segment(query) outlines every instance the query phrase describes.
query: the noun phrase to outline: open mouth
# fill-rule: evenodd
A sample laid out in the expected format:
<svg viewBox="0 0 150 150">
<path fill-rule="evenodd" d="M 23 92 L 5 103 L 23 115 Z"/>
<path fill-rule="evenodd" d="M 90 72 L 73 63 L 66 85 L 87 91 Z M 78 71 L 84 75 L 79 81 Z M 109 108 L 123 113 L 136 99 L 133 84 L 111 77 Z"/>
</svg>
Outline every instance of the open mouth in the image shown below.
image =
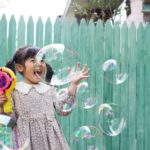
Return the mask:
<svg viewBox="0 0 150 150">
<path fill-rule="evenodd" d="M 37 71 L 34 71 L 34 74 L 40 79 L 42 79 L 43 72 L 39 70 L 35 70 Z"/>
</svg>

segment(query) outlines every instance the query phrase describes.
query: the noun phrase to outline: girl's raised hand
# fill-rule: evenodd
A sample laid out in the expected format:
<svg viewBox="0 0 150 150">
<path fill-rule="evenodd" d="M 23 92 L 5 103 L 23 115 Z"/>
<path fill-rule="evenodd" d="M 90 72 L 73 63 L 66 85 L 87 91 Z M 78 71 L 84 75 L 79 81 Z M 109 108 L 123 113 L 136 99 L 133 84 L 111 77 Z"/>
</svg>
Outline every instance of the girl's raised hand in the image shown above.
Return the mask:
<svg viewBox="0 0 150 150">
<path fill-rule="evenodd" d="M 73 84 L 78 85 L 79 81 L 83 79 L 84 79 L 91 77 L 87 74 L 90 72 L 90 69 L 89 69 L 87 64 L 86 63 L 82 69 L 81 71 L 80 68 L 80 63 L 77 63 L 77 71 L 76 75 L 72 81 L 70 82 Z"/>
</svg>

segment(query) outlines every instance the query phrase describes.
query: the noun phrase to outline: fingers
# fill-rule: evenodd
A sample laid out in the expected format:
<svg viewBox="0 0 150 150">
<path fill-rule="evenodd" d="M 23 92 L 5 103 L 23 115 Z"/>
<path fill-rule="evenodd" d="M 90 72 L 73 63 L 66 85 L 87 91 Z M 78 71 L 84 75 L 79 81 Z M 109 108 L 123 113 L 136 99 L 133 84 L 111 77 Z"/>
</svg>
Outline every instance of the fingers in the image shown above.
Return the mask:
<svg viewBox="0 0 150 150">
<path fill-rule="evenodd" d="M 86 74 L 90 72 L 90 69 L 89 69 L 87 64 L 85 64 L 82 70 L 82 73 L 85 74 Z"/>
<path fill-rule="evenodd" d="M 70 73 L 72 69 L 70 68 L 72 67 L 68 67 L 67 69 L 68 75 Z"/>
<path fill-rule="evenodd" d="M 5 95 L 4 94 L 0 94 L 0 104 L 1 104 L 5 103 L 7 99 Z"/>
<path fill-rule="evenodd" d="M 76 69 L 76 71 L 80 71 L 80 67 L 81 67 L 79 62 L 77 62 Z"/>
</svg>

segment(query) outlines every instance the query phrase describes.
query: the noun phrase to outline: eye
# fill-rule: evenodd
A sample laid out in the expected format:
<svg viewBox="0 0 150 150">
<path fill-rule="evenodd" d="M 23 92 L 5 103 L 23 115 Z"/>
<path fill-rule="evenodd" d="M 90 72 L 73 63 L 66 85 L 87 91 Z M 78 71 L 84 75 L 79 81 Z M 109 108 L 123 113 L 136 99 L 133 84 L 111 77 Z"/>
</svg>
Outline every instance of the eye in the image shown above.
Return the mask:
<svg viewBox="0 0 150 150">
<path fill-rule="evenodd" d="M 45 63 L 44 59 L 43 59 L 39 62 L 44 63 Z"/>
<path fill-rule="evenodd" d="M 33 58 L 32 57 L 31 62 L 35 62 L 34 63 L 37 61 Z"/>
</svg>

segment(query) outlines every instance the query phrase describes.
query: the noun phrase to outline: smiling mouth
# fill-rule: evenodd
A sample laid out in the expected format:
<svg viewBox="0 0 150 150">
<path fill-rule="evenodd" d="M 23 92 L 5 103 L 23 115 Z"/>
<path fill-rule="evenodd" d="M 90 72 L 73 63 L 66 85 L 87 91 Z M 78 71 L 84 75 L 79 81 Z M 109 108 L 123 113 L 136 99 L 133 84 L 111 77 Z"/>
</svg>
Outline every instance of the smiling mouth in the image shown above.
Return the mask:
<svg viewBox="0 0 150 150">
<path fill-rule="evenodd" d="M 38 71 L 34 71 L 34 73 L 40 80 L 42 77 L 42 71 L 36 70 Z"/>
</svg>

